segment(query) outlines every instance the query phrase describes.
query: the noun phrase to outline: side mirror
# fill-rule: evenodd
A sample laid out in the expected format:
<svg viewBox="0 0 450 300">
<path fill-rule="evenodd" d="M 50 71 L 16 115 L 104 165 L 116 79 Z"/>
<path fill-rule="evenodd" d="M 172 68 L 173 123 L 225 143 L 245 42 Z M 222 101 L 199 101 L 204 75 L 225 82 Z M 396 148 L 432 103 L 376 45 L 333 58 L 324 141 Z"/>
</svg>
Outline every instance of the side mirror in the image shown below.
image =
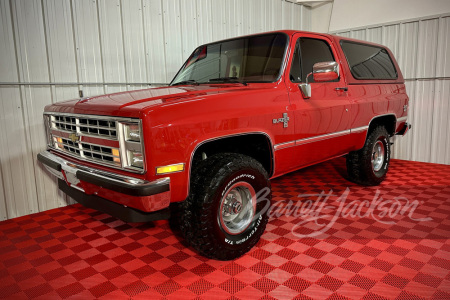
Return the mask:
<svg viewBox="0 0 450 300">
<path fill-rule="evenodd" d="M 339 64 L 336 62 L 320 62 L 313 65 L 313 77 L 315 82 L 322 82 L 331 81 L 335 80 L 339 78 Z"/>
<path fill-rule="evenodd" d="M 321 62 L 313 64 L 313 72 L 309 73 L 306 78 L 306 83 L 299 84 L 299 87 L 302 93 L 304 99 L 309 99 L 311 96 L 311 87 L 308 81 L 309 76 L 313 75 L 314 81 L 317 82 L 322 82 L 331 81 L 335 80 L 339 78 L 339 63 L 332 61 L 334 62 Z"/>
</svg>

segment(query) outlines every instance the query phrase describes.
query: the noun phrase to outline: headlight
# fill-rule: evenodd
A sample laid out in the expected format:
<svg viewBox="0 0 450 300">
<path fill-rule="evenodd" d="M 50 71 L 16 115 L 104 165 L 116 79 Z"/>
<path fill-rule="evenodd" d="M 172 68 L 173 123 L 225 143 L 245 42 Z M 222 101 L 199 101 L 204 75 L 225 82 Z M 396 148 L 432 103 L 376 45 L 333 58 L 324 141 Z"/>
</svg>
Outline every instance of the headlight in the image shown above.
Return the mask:
<svg viewBox="0 0 450 300">
<path fill-rule="evenodd" d="M 143 170 L 145 169 L 143 140 L 142 136 L 141 123 L 127 122 L 120 122 L 120 134 L 121 154 L 123 166 L 126 169 L 136 169 Z"/>
<path fill-rule="evenodd" d="M 140 128 L 139 124 L 124 124 L 124 132 L 125 140 L 127 141 L 131 141 L 140 142 L 141 137 L 140 132 Z"/>
<path fill-rule="evenodd" d="M 143 154 L 140 152 L 138 152 L 127 150 L 128 164 L 131 166 L 139 168 L 143 168 L 144 161 Z"/>
</svg>

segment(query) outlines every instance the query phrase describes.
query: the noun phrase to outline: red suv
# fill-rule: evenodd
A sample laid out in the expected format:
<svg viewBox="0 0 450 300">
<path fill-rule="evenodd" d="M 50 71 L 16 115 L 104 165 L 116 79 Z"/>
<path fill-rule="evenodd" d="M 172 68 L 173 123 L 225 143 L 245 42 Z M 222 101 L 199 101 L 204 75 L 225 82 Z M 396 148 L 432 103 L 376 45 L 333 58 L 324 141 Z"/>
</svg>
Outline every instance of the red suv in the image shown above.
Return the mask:
<svg viewBox="0 0 450 300">
<path fill-rule="evenodd" d="M 207 257 L 224 260 L 233 259 L 245 253 L 255 245 L 264 231 L 268 219 L 267 210 L 270 205 L 270 179 L 336 157 L 346 155 L 349 180 L 365 185 L 377 185 L 385 179 L 390 161 L 390 138 L 397 134 L 404 135 L 410 126 L 407 122 L 408 99 L 400 70 L 390 50 L 380 45 L 324 34 L 296 31 L 278 31 L 229 39 L 200 46 L 191 54 L 168 87 L 125 92 L 67 101 L 46 106 L 44 115 L 47 132 L 48 150 L 41 152 L 37 157 L 59 180 L 59 188 L 81 204 L 110 214 L 130 223 L 172 218 L 173 224 L 178 224 L 181 232 L 194 248 Z"/>
</svg>

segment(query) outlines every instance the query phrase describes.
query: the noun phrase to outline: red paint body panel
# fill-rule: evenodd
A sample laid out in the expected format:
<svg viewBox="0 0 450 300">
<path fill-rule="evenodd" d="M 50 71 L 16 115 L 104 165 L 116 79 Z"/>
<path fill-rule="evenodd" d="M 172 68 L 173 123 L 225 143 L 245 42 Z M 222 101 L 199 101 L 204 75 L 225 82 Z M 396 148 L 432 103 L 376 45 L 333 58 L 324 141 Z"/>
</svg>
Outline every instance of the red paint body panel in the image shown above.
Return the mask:
<svg viewBox="0 0 450 300">
<path fill-rule="evenodd" d="M 196 148 L 204 142 L 229 136 L 252 133 L 262 134 L 270 139 L 273 158 L 272 177 L 276 177 L 297 169 L 359 149 L 363 146 L 368 128 L 352 133 L 352 129 L 368 126 L 373 118 L 382 115 L 392 114 L 397 118 L 405 117 L 404 105 L 408 104 L 402 75 L 394 58 L 393 60 L 399 74 L 398 79 L 377 81 L 357 80 L 352 77 L 344 55 L 339 45 L 342 38 L 329 35 L 295 31 L 282 31 L 289 36 L 289 46 L 284 63 L 284 71 L 279 79 L 272 83 L 250 83 L 246 86 L 238 83 L 220 84 L 203 84 L 196 86 L 173 86 L 118 93 L 68 101 L 47 106 L 45 111 L 50 112 L 141 118 L 144 135 L 146 174 L 136 174 L 81 161 L 59 154 L 67 159 L 90 167 L 151 181 L 163 177 L 170 177 L 170 202 L 182 201 L 188 197 L 192 157 Z M 300 36 L 322 39 L 329 43 L 336 61 L 340 64 L 340 81 L 315 83 L 311 84 L 312 95 L 311 99 L 304 99 L 297 84 L 290 81 L 289 72 L 296 41 Z M 83 183 L 89 192 L 96 192 L 107 199 L 146 211 L 161 209 L 165 204 L 148 204 L 155 198 L 137 197 L 128 197 Z M 184 163 L 186 169 L 182 172 L 158 176 L 155 171 L 158 166 L 163 166 Z M 290 119 L 286 128 L 280 123 L 273 123 L 274 119 L 282 118 L 286 112 Z M 398 122 L 396 130 L 401 130 L 403 122 Z M 335 89 L 348 86 L 348 91 Z"/>
</svg>

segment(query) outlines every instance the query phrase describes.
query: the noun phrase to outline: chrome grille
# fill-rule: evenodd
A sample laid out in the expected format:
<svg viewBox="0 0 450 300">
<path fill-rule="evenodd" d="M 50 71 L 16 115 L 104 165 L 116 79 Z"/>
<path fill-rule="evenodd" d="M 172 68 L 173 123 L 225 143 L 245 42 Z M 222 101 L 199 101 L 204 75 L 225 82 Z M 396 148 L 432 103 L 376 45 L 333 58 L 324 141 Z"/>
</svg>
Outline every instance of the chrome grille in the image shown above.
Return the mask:
<svg viewBox="0 0 450 300">
<path fill-rule="evenodd" d="M 118 148 L 107 147 L 88 143 L 84 143 L 72 142 L 71 140 L 61 137 L 57 136 L 53 136 L 54 146 L 58 149 L 62 151 L 71 153 L 86 159 L 119 166 L 121 165 L 119 152 Z"/>
<path fill-rule="evenodd" d="M 78 159 L 132 172 L 141 173 L 145 172 L 144 163 L 142 166 L 137 165 L 130 157 L 134 155 L 139 158 L 143 150 L 141 130 L 141 121 L 136 118 L 113 117 L 107 116 L 87 115 L 60 113 L 46 112 L 44 116 L 46 127 L 48 146 L 52 149 Z M 139 142 L 135 141 L 128 137 L 130 128 L 132 125 L 138 125 L 139 133 Z"/>
<path fill-rule="evenodd" d="M 79 118 L 80 132 L 91 135 L 95 135 L 107 137 L 114 139 L 117 139 L 116 121 L 94 119 Z"/>
<path fill-rule="evenodd" d="M 59 130 L 68 131 L 73 131 L 78 132 L 84 135 L 97 136 L 108 138 L 110 139 L 117 140 L 117 134 L 116 121 L 112 120 L 108 120 L 97 118 L 77 117 L 71 116 L 57 115 L 53 115 L 51 118 L 52 127 Z"/>
<path fill-rule="evenodd" d="M 54 116 L 54 118 L 52 118 L 52 122 L 54 127 L 60 130 L 71 131 L 76 131 L 76 120 L 74 117 L 62 116 Z"/>
</svg>

